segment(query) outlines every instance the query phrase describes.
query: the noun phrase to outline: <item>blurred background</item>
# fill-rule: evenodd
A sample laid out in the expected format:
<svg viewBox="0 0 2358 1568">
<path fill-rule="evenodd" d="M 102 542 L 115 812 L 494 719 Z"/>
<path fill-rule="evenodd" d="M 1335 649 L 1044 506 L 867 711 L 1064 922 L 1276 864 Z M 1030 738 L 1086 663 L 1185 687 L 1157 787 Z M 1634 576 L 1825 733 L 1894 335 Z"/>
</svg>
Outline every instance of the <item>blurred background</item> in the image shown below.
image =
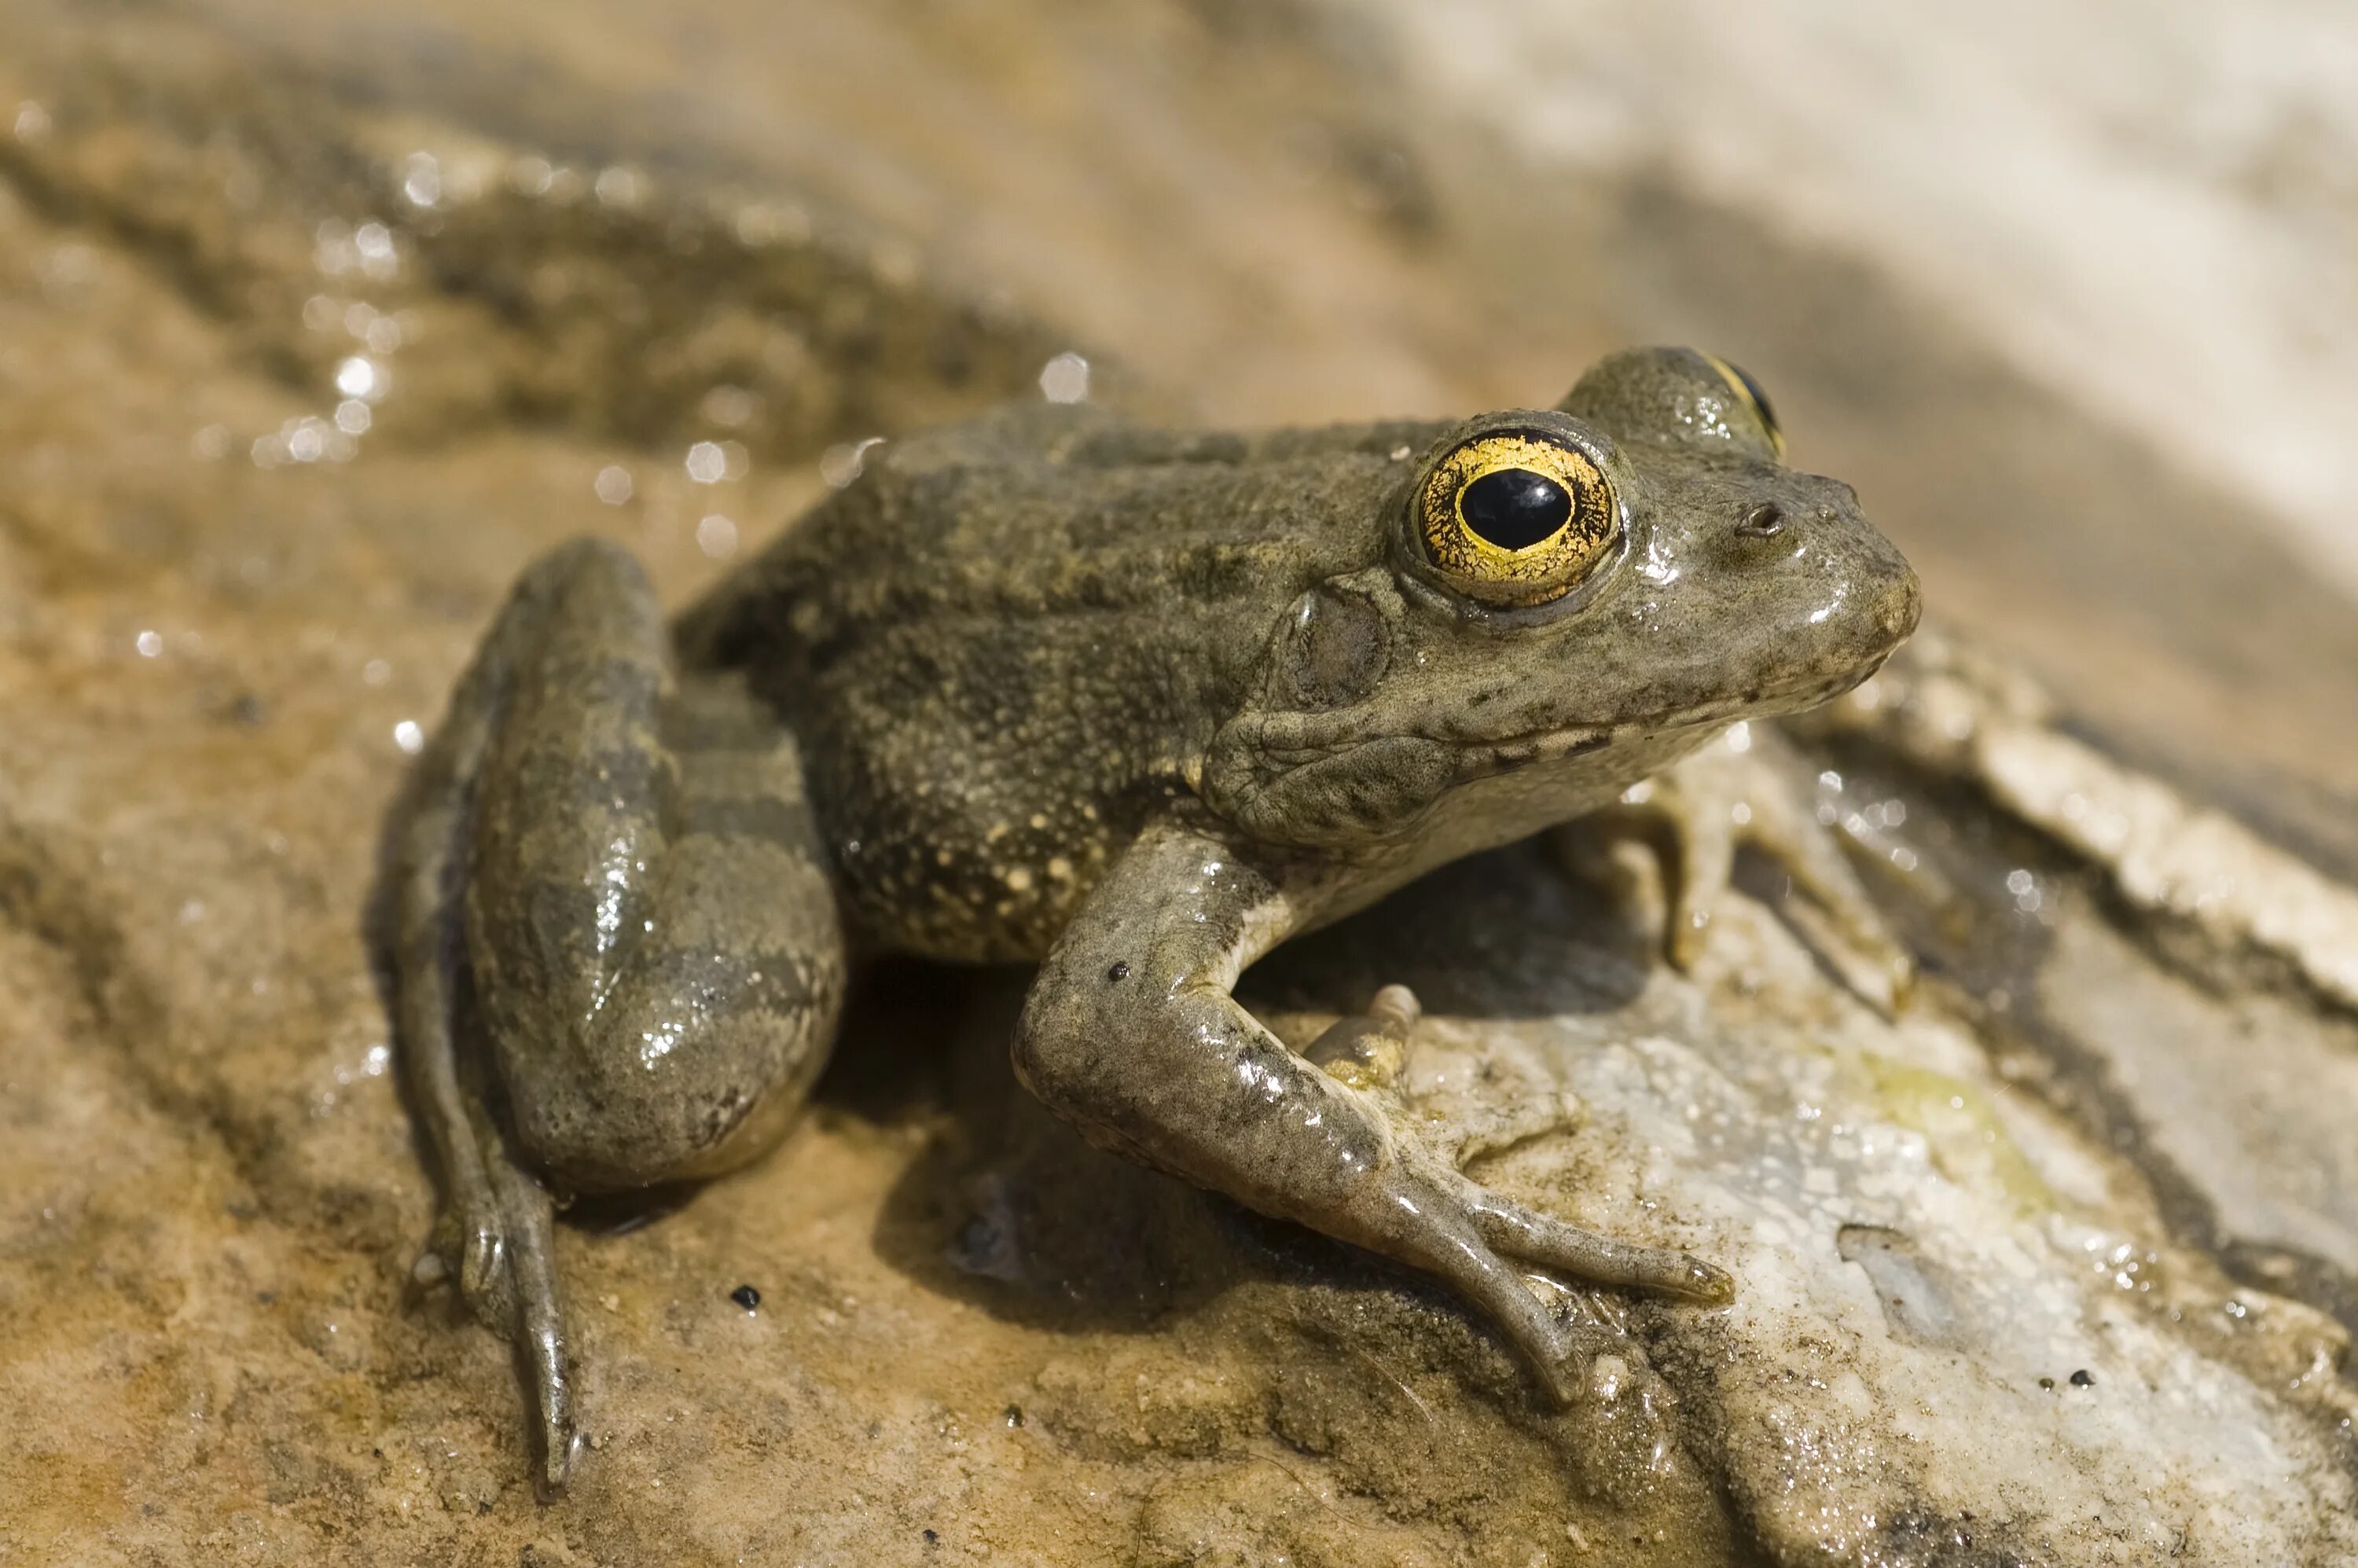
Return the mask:
<svg viewBox="0 0 2358 1568">
<path fill-rule="evenodd" d="M 534 548 L 587 525 L 632 537 L 677 587 L 771 531 L 808 497 L 826 449 L 1033 388 L 1048 357 L 1085 355 L 1096 395 L 1171 418 L 1264 423 L 1547 403 L 1599 351 L 1633 341 L 1693 341 L 1747 365 L 1773 392 L 1804 464 L 1849 478 L 1925 572 L 1931 607 L 2031 664 L 2109 736 L 2348 866 L 2358 753 L 2358 24 L 2328 5 L 2002 4 L 1964 13 L 1804 3 L 1740 7 L 1488 0 L 1442 7 L 1373 0 L 970 0 L 641 5 L 616 0 L 18 4 L 0 54 L 7 330 L 0 357 L 0 514 L 16 580 L 57 582 L 104 553 L 135 575 L 185 551 L 186 576 L 253 608 L 445 589 L 463 630 Z M 446 671 L 380 651 L 406 718 L 427 718 Z M 366 535 L 367 566 L 328 564 L 348 528 Z"/>
</svg>

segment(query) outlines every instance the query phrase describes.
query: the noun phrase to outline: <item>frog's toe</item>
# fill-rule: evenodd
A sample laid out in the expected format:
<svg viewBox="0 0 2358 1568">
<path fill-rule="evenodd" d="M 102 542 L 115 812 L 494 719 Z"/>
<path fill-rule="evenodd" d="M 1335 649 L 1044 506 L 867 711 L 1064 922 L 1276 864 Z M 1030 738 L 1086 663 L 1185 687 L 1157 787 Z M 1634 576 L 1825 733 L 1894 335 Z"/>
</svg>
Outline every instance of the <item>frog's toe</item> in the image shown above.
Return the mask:
<svg viewBox="0 0 2358 1568">
<path fill-rule="evenodd" d="M 1571 1226 L 1470 1184 L 1469 1208 L 1483 1239 L 1498 1251 L 1586 1281 L 1649 1290 L 1712 1304 L 1724 1304 L 1735 1297 L 1735 1280 L 1727 1271 L 1683 1251 L 1626 1243 Z"/>
<path fill-rule="evenodd" d="M 1758 844 L 1789 876 L 1808 903 L 1788 908 L 1806 937 L 1855 991 L 1889 1017 L 1905 1009 L 1913 991 L 1916 970 L 1913 956 L 1891 931 L 1875 903 L 1844 860 L 1830 829 L 1818 829 L 1813 821 L 1788 837 L 1764 836 Z"/>
<path fill-rule="evenodd" d="M 1885 936 L 1869 950 L 1884 989 L 1884 995 L 1877 1000 L 1887 1015 L 1895 1017 L 1911 1008 L 1916 993 L 1917 968 L 1913 956 L 1895 941 Z"/>
<path fill-rule="evenodd" d="M 1785 911 L 1823 959 L 1861 997 L 1887 1014 L 1903 1007 L 1913 984 L 1914 961 L 1849 863 L 1843 843 L 1844 829 L 1829 825 L 1807 797 L 1808 763 L 1773 731 L 1741 724 L 1660 775 L 1633 787 L 1597 823 L 1608 837 L 1633 839 L 1651 849 L 1660 877 L 1665 957 L 1679 970 L 1691 973 L 1704 954 L 1714 914 L 1731 894 L 1737 850 L 1748 849 L 1784 872 L 1798 898 L 1787 901 Z M 1562 847 L 1577 852 L 1576 839 Z"/>
<path fill-rule="evenodd" d="M 1336 1215 L 1336 1232 L 1444 1279 L 1492 1325 L 1559 1403 L 1569 1404 L 1578 1396 L 1584 1368 L 1570 1331 L 1525 1281 L 1524 1273 L 1487 1239 L 1473 1198 L 1480 1191 L 1453 1173 L 1412 1158 L 1386 1166 L 1356 1197 L 1349 1213 Z"/>
<path fill-rule="evenodd" d="M 540 1453 L 535 1487 L 544 1498 L 561 1493 L 579 1439 L 574 1419 L 569 1337 L 555 1272 L 552 1202 L 544 1189 L 526 1173 L 502 1159 L 489 1168 L 487 1188 L 476 1202 L 462 1201 L 443 1212 L 412 1272 L 416 1283 L 427 1290 L 454 1279 L 461 1299 L 481 1324 L 514 1346 L 520 1358 Z"/>
<path fill-rule="evenodd" d="M 455 1276 L 460 1297 L 478 1322 L 504 1336 L 512 1333 L 514 1317 L 515 1299 L 503 1227 L 489 1216 L 449 1215 L 437 1228 L 427 1255 L 437 1260 L 437 1279 Z"/>
<path fill-rule="evenodd" d="M 509 1314 L 497 1326 L 515 1343 L 523 1363 L 539 1447 L 540 1468 L 535 1487 L 545 1498 L 562 1492 L 577 1443 L 569 1330 L 557 1278 L 554 1234 L 554 1204 L 546 1189 L 520 1167 L 503 1161 L 491 1170 L 501 1222 L 500 1266 L 492 1271 Z"/>
<path fill-rule="evenodd" d="M 1378 990 L 1365 1013 L 1337 1020 L 1303 1051 L 1304 1057 L 1341 1082 L 1362 1089 L 1387 1087 L 1396 1079 L 1404 1061 L 1409 1035 L 1421 1015 L 1421 1003 L 1405 985 L 1389 984 Z"/>
</svg>

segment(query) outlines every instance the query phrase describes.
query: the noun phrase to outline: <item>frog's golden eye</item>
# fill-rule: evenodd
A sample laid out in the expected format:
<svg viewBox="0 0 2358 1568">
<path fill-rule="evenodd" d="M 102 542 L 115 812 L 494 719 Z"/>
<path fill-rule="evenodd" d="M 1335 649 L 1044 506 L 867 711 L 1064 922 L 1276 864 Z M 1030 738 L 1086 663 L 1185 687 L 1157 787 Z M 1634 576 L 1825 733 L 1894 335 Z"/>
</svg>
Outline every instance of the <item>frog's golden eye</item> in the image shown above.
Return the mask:
<svg viewBox="0 0 2358 1568">
<path fill-rule="evenodd" d="M 1426 552 L 1434 568 L 1467 594 L 1492 603 L 1526 606 L 1544 603 L 1568 594 L 1597 564 L 1613 557 L 1621 522 L 1612 487 L 1591 457 L 1560 438 L 1540 430 L 1503 430 L 1479 436 L 1449 451 L 1433 468 L 1419 492 L 1417 520 Z"/>
<path fill-rule="evenodd" d="M 1786 451 L 1786 441 L 1768 398 L 1758 381 L 1742 368 L 1713 355 L 1703 354 L 1742 404 L 1754 414 L 1768 438 L 1776 457 L 1781 460 Z"/>
</svg>

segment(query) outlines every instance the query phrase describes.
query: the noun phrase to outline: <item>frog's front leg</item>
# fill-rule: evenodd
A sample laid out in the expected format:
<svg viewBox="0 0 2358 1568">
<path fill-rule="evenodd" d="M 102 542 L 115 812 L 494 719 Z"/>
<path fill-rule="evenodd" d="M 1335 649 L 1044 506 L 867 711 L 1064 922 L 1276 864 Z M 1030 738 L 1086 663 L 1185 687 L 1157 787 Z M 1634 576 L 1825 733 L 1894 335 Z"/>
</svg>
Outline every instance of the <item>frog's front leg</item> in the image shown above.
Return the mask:
<svg viewBox="0 0 2358 1568">
<path fill-rule="evenodd" d="M 1577 1382 L 1569 1334 L 1526 1285 L 1509 1258 L 1602 1282 L 1648 1287 L 1713 1302 L 1729 1300 L 1733 1284 L 1722 1271 L 1682 1252 L 1628 1245 L 1590 1234 L 1497 1197 L 1392 1132 L 1375 1096 L 1347 1080 L 1382 1075 L 1385 1052 L 1368 1042 L 1403 1028 L 1413 1002 L 1390 987 L 1365 1020 L 1347 1020 L 1328 1033 L 1335 1067 L 1325 1070 L 1287 1049 L 1231 997 L 1240 971 L 1298 923 L 1284 874 L 1263 870 L 1216 837 L 1181 827 L 1152 827 L 1130 849 L 1070 925 L 1032 989 L 1017 1035 L 1014 1063 L 1024 1084 L 1093 1141 L 1246 1204 L 1441 1275 L 1495 1321 L 1559 1399 L 1570 1400 Z"/>
<path fill-rule="evenodd" d="M 1579 870 L 1591 871 L 1599 841 L 1635 839 L 1649 845 L 1661 873 L 1665 950 L 1673 966 L 1691 970 L 1702 957 L 1714 910 L 1729 891 L 1738 846 L 1748 846 L 1776 863 L 1808 903 L 1809 939 L 1832 953 L 1859 992 L 1887 1012 L 1905 1004 L 1914 982 L 1913 958 L 1895 936 L 1844 855 L 1833 829 L 1819 820 L 1807 795 L 1808 764 L 1778 732 L 1757 724 L 1738 724 L 1657 776 L 1632 787 L 1617 805 L 1555 832 L 1556 851 Z"/>
<path fill-rule="evenodd" d="M 553 1256 L 552 1192 L 616 1192 L 717 1173 L 762 1151 L 783 1127 L 824 1059 L 844 987 L 843 941 L 792 737 L 730 677 L 675 678 L 664 622 L 643 574 L 619 548 L 586 542 L 552 553 L 525 574 L 477 654 L 421 766 L 402 841 L 396 969 L 404 1054 L 422 1122 L 443 1173 L 445 1206 L 422 1278 L 455 1271 L 461 1292 L 481 1321 L 516 1340 L 526 1358 L 547 1490 L 562 1486 L 573 1438 L 570 1353 Z M 486 1050 L 462 1050 L 452 1011 L 460 974 L 470 975 Z"/>
</svg>

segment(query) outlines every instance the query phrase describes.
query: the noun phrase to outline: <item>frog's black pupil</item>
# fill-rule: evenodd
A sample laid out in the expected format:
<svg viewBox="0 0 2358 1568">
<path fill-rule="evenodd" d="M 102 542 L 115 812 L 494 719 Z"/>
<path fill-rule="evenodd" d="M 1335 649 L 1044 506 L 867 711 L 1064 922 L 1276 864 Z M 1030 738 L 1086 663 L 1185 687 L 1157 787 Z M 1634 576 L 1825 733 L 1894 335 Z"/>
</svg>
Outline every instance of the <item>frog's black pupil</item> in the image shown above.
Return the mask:
<svg viewBox="0 0 2358 1568">
<path fill-rule="evenodd" d="M 1499 549 L 1520 550 L 1540 543 L 1561 530 L 1572 516 L 1573 498 L 1557 480 L 1528 469 L 1508 468 L 1487 472 L 1466 484 L 1460 495 L 1460 510 L 1469 530 Z"/>
</svg>

